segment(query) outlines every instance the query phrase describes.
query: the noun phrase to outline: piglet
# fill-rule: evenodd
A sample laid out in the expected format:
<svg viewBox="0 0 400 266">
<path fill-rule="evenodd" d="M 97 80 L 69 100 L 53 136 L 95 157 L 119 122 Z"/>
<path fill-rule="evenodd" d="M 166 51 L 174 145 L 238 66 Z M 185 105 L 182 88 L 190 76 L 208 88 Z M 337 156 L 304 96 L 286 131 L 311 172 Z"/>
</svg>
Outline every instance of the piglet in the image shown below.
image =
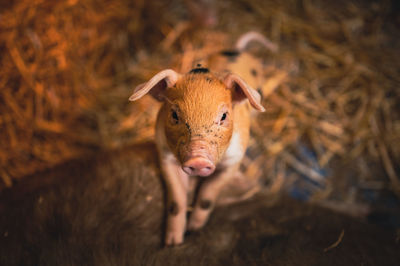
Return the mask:
<svg viewBox="0 0 400 266">
<path fill-rule="evenodd" d="M 261 103 L 261 96 L 241 76 L 250 78 L 256 81 L 260 66 L 260 62 L 247 53 L 240 53 L 250 41 L 267 40 L 256 33 L 249 33 L 240 38 L 236 46 L 236 50 L 222 52 L 215 56 L 208 57 L 208 69 L 201 64 L 184 75 L 168 68 L 158 73 L 147 82 L 137 86 L 129 100 L 134 102 L 149 93 L 156 99 L 163 103 L 157 117 L 155 137 L 160 159 L 161 167 L 167 190 L 167 219 L 165 241 L 166 245 L 177 245 L 183 242 L 185 230 L 196 230 L 204 226 L 216 201 L 221 190 L 231 177 L 239 172 L 239 167 L 248 145 L 250 124 L 250 107 L 261 112 L 265 110 Z M 195 191 L 197 192 L 192 212 L 187 222 L 187 211 L 189 184 L 192 177 L 201 179 Z"/>
</svg>

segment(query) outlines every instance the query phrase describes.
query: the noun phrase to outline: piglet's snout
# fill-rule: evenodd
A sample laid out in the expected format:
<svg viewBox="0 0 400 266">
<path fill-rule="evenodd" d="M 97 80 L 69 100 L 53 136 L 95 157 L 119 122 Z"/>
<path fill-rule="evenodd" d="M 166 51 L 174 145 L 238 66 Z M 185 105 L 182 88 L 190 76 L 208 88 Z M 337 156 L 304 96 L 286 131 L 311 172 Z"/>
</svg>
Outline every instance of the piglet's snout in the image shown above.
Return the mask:
<svg viewBox="0 0 400 266">
<path fill-rule="evenodd" d="M 207 176 L 211 175 L 214 171 L 215 170 L 215 166 L 208 158 L 202 157 L 193 157 L 186 161 L 183 165 L 183 169 L 188 175 L 195 176 Z"/>
<path fill-rule="evenodd" d="M 196 141 L 192 141 L 187 148 L 187 152 L 182 165 L 182 169 L 189 175 L 194 176 L 209 176 L 214 172 L 215 168 L 215 164 L 213 163 L 212 156 L 209 149 L 209 145 L 204 141 L 198 140 Z"/>
</svg>

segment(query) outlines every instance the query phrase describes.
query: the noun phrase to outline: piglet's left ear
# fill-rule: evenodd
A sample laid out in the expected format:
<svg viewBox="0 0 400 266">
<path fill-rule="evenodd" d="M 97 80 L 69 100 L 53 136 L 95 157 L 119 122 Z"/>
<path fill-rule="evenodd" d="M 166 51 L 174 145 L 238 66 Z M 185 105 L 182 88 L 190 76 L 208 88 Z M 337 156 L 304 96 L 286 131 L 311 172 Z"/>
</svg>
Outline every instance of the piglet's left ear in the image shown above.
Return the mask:
<svg viewBox="0 0 400 266">
<path fill-rule="evenodd" d="M 248 99 L 252 107 L 257 110 L 261 112 L 265 112 L 265 108 L 261 105 L 261 97 L 257 91 L 256 91 L 252 88 L 244 81 L 238 76 L 234 74 L 229 74 L 225 77 L 224 82 L 228 89 L 232 90 L 232 100 L 235 102 L 240 102 L 246 99 Z"/>
</svg>

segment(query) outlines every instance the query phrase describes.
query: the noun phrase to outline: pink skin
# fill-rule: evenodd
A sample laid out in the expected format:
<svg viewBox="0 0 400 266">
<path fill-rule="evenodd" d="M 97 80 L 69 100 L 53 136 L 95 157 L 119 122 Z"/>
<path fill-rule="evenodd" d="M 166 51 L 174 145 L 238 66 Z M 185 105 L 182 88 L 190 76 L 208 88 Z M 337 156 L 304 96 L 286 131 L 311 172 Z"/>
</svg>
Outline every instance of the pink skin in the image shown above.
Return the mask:
<svg viewBox="0 0 400 266">
<path fill-rule="evenodd" d="M 210 175 L 214 172 L 215 168 L 215 164 L 213 162 L 210 152 L 205 148 L 209 146 L 205 141 L 200 140 L 196 140 L 190 142 L 188 149 L 190 151 L 186 155 L 183 163 L 182 164 L 182 168 L 184 172 L 191 176 L 200 176 L 205 177 Z"/>
<path fill-rule="evenodd" d="M 188 175 L 193 176 L 200 176 L 205 177 L 210 175 L 214 172 L 215 168 L 215 166 L 211 161 L 204 157 L 195 157 L 190 159 L 184 163 L 182 168 Z"/>
</svg>

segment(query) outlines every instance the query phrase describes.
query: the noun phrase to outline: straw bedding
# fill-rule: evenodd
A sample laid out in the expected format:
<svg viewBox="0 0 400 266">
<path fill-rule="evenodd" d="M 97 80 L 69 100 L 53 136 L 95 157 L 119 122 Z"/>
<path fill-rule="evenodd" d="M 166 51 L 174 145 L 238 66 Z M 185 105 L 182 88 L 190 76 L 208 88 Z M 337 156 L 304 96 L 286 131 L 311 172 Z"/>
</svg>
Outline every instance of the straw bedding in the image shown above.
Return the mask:
<svg viewBox="0 0 400 266">
<path fill-rule="evenodd" d="M 293 187 L 305 188 L 299 192 L 302 198 L 320 199 L 334 198 L 347 203 L 357 203 L 356 195 L 364 190 L 385 191 L 399 195 L 400 188 L 399 165 L 400 158 L 399 65 L 398 55 L 400 19 L 396 13 L 397 6 L 394 1 L 383 1 L 378 4 L 360 1 L 232 1 L 201 1 L 197 4 L 187 1 L 94 1 L 63 1 L 21 0 L 0 5 L 0 159 L 0 189 L 9 186 L 26 175 L 75 157 L 151 139 L 158 104 L 149 98 L 132 103 L 127 101 L 133 87 L 163 68 L 173 68 L 182 72 L 188 71 L 196 58 L 230 47 L 241 34 L 251 30 L 259 31 L 279 46 L 279 52 L 273 53 L 255 45 L 249 48 L 265 62 L 264 104 L 268 110 L 254 119 L 252 126 L 253 138 L 242 168 L 249 176 L 262 176 L 266 188 L 273 192 L 285 189 L 293 194 L 299 195 Z"/>
</svg>

